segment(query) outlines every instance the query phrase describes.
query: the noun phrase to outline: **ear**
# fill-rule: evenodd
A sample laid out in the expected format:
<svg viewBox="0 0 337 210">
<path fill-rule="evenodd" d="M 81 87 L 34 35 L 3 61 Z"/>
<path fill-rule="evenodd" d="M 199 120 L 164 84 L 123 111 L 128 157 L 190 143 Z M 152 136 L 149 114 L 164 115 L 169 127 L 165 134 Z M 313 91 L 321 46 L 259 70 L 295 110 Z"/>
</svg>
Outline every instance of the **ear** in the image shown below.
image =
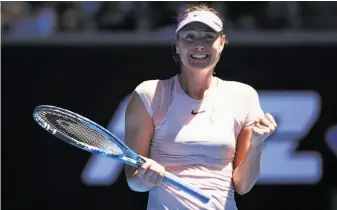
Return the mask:
<svg viewBox="0 0 337 210">
<path fill-rule="evenodd" d="M 222 35 L 221 38 L 220 42 L 221 44 L 221 48 L 220 46 L 221 52 L 223 50 L 224 46 L 224 45 L 228 43 L 227 39 L 225 35 Z"/>
<path fill-rule="evenodd" d="M 180 49 L 177 43 L 175 45 L 177 55 L 178 54 L 180 54 Z"/>
</svg>

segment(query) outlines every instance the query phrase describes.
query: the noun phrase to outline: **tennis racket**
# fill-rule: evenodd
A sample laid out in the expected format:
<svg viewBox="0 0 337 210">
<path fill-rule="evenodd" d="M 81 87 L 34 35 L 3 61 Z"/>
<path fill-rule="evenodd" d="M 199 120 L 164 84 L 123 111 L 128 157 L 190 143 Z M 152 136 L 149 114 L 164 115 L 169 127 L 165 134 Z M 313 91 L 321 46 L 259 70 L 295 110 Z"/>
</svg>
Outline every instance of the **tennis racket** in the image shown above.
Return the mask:
<svg viewBox="0 0 337 210">
<path fill-rule="evenodd" d="M 46 105 L 42 105 L 35 108 L 33 115 L 34 120 L 43 128 L 50 133 L 62 140 L 70 144 L 88 152 L 105 156 L 119 160 L 134 167 L 138 168 L 145 163 L 145 160 L 129 148 L 113 134 L 98 124 L 84 117 L 70 111 L 58 107 Z M 176 187 L 182 190 L 200 200 L 201 202 L 206 203 L 209 201 L 211 196 L 189 184 L 184 182 L 176 176 L 168 172 L 165 172 L 163 182 Z"/>
</svg>

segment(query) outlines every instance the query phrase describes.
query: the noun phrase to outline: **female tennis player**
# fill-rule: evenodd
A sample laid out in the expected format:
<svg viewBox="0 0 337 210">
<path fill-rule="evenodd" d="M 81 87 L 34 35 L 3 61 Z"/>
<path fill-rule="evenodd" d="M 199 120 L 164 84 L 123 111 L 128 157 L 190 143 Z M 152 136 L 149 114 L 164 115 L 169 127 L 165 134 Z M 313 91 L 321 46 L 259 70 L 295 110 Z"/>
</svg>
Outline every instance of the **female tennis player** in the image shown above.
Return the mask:
<svg viewBox="0 0 337 210">
<path fill-rule="evenodd" d="M 274 131 L 277 125 L 271 114 L 264 114 L 260 106 L 257 92 L 250 85 L 232 81 L 225 81 L 214 76 L 214 69 L 227 42 L 224 34 L 222 18 L 217 11 L 204 5 L 188 7 L 180 18 L 176 31 L 176 49 L 181 65 L 181 72 L 175 76 L 166 80 L 150 80 L 142 82 L 135 90 L 127 107 L 126 114 L 125 140 L 127 145 L 145 158 L 147 162 L 139 169 L 126 166 L 125 170 L 128 184 L 132 190 L 140 192 L 149 191 L 148 209 L 213 209 L 230 210 L 237 209 L 233 193 L 244 194 L 249 192 L 256 182 L 260 174 L 262 150 L 265 139 Z M 164 171 L 169 171 L 199 188 L 212 194 L 211 200 L 205 204 L 184 192 L 162 183 Z"/>
</svg>

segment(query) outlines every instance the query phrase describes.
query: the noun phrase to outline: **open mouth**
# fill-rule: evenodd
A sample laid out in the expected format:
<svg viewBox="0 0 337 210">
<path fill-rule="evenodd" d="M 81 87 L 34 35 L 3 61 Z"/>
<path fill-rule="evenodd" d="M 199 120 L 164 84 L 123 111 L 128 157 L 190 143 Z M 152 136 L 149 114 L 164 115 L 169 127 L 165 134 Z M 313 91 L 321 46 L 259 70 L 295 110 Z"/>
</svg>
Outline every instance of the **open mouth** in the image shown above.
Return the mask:
<svg viewBox="0 0 337 210">
<path fill-rule="evenodd" d="M 206 59 L 210 56 L 206 55 L 190 55 L 191 58 L 196 59 L 203 60 L 201 59 Z"/>
</svg>

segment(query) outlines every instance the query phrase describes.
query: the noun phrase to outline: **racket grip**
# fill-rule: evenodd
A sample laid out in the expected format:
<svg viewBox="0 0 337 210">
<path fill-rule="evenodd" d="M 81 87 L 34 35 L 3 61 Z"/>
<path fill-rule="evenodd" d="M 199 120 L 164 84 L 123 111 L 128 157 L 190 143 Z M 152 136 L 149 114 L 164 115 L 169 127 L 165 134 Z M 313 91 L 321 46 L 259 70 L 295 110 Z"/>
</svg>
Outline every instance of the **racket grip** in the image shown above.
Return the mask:
<svg viewBox="0 0 337 210">
<path fill-rule="evenodd" d="M 167 172 L 165 172 L 165 175 L 163 181 L 164 183 L 175 186 L 176 187 L 193 196 L 198 199 L 202 202 L 204 203 L 208 203 L 211 197 L 210 195 L 205 192 L 201 191 L 203 190 L 198 189 L 191 185 L 186 183 L 176 176 L 171 173 Z"/>
</svg>

